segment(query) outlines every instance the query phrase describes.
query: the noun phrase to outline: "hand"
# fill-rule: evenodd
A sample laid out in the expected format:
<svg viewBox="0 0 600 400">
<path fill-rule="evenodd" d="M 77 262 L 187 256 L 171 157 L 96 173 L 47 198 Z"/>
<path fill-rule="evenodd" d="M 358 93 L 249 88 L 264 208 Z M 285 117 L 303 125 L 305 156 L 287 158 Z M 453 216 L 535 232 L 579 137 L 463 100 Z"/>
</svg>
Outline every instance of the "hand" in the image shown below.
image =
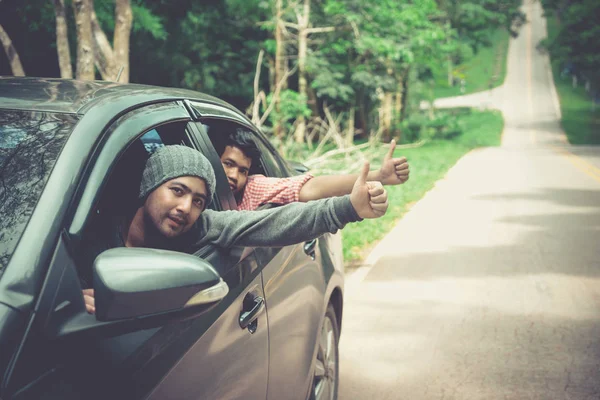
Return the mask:
<svg viewBox="0 0 600 400">
<path fill-rule="evenodd" d="M 389 147 L 389 150 L 383 160 L 383 162 L 378 174 L 378 180 L 385 185 L 395 185 L 405 183 L 409 177 L 409 166 L 405 157 L 396 158 L 392 158 L 396 145 L 395 140 L 391 140 Z"/>
<path fill-rule="evenodd" d="M 94 289 L 84 289 L 83 291 L 83 295 L 86 308 L 86 311 L 91 314 L 95 314 L 95 304 L 94 293 Z"/>
<path fill-rule="evenodd" d="M 380 217 L 385 214 L 388 207 L 387 192 L 380 182 L 372 181 L 367 182 L 367 178 L 369 170 L 369 163 L 365 162 L 362 170 L 353 187 L 350 197 L 351 202 L 358 215 L 363 219 L 376 218 Z"/>
</svg>

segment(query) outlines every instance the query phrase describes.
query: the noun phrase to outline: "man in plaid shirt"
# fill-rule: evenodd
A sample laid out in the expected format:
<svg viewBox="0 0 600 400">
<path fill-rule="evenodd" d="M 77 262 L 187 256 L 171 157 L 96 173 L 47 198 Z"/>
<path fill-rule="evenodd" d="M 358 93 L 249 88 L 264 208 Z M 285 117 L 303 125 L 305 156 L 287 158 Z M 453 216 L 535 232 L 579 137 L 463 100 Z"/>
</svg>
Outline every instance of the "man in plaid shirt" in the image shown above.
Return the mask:
<svg viewBox="0 0 600 400">
<path fill-rule="evenodd" d="M 253 210 L 266 203 L 285 204 L 298 201 L 302 202 L 335 196 L 340 196 L 350 193 L 358 175 L 353 174 L 320 176 L 314 177 L 308 174 L 286 178 L 275 178 L 262 175 L 248 175 L 253 162 L 257 163 L 260 157 L 260 151 L 254 142 L 252 133 L 242 129 L 238 129 L 227 138 L 224 150 L 220 158 L 226 174 L 231 189 L 235 197 L 239 210 Z M 405 157 L 392 158 L 396 141 L 392 141 L 388 152 L 379 171 L 370 171 L 367 180 L 372 181 L 378 181 L 385 185 L 393 185 L 405 183 L 409 176 L 409 167 Z"/>
</svg>

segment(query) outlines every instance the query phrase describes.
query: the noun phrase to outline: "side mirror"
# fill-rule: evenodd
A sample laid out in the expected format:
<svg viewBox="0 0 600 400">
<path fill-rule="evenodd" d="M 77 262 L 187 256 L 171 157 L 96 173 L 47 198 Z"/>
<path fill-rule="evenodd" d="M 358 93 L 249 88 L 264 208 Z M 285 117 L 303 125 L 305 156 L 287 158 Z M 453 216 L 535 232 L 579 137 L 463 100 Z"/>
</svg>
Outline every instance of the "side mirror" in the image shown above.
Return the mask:
<svg viewBox="0 0 600 400">
<path fill-rule="evenodd" d="M 296 161 L 287 161 L 290 167 L 295 171 L 301 174 L 305 174 L 306 173 L 310 170 L 308 167 L 301 163 Z"/>
<path fill-rule="evenodd" d="M 95 297 L 96 319 L 100 321 L 112 321 L 150 316 L 218 302 L 226 296 L 229 290 L 227 285 L 211 265 L 198 257 L 178 252 L 144 248 L 115 248 L 103 252 L 95 259 L 93 284 Z"/>
</svg>

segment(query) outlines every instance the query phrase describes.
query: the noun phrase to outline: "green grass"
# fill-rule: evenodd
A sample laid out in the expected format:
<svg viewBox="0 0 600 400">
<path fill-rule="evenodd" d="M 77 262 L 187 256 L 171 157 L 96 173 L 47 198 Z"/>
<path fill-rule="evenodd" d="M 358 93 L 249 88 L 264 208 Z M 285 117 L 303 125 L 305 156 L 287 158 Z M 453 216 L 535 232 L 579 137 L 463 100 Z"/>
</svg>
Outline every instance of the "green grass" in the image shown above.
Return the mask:
<svg viewBox="0 0 600 400">
<path fill-rule="evenodd" d="M 564 130 L 570 143 L 575 145 L 594 144 L 600 144 L 600 106 L 596 106 L 596 110 L 592 111 L 592 99 L 580 83 L 577 88 L 573 88 L 571 77 L 565 77 L 564 79 L 560 77 L 560 67 L 557 62 L 552 61 L 552 70 L 555 84 L 559 98 L 562 117 L 561 123 Z M 547 21 L 548 37 L 551 41 L 558 33 L 559 28 L 556 19 L 548 16 Z"/>
<path fill-rule="evenodd" d="M 464 133 L 451 140 L 432 141 L 421 147 L 409 149 L 396 149 L 394 156 L 406 156 L 409 162 L 410 170 L 410 178 L 405 184 L 397 186 L 387 186 L 390 205 L 387 214 L 377 220 L 365 220 L 358 224 L 350 224 L 343 229 L 344 258 L 346 263 L 350 266 L 360 260 L 372 246 L 390 231 L 400 217 L 405 214 L 414 203 L 420 199 L 434 186 L 435 182 L 444 177 L 446 173 L 461 157 L 474 148 L 499 145 L 504 122 L 500 113 L 493 111 L 475 111 L 460 117 L 461 122 L 465 128 Z M 372 160 L 372 165 L 379 166 L 382 159 Z"/>
<path fill-rule="evenodd" d="M 469 60 L 463 64 L 455 67 L 460 73 L 464 74 L 466 82 L 465 89 L 465 93 L 461 93 L 459 83 L 454 86 L 448 86 L 447 77 L 447 65 L 440 65 L 438 69 L 434 71 L 434 76 L 435 86 L 433 90 L 434 98 L 450 97 L 482 91 L 499 86 L 503 83 L 506 76 L 507 61 L 509 38 L 509 33 L 504 29 L 499 29 L 490 37 L 492 45 L 489 47 L 482 48 Z M 496 79 L 492 78 L 496 75 Z M 490 81 L 492 85 L 490 88 Z"/>
</svg>

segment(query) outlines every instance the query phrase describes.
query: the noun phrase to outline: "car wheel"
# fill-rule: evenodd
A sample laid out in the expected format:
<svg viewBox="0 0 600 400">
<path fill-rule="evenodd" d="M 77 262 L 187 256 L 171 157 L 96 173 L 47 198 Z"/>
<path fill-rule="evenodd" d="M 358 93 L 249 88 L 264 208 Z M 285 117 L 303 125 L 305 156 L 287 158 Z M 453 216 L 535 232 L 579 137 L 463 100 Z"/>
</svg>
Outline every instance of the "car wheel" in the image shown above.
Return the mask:
<svg viewBox="0 0 600 400">
<path fill-rule="evenodd" d="M 319 338 L 317 354 L 316 355 L 315 366 L 310 398 L 316 400 L 337 400 L 339 369 L 339 354 L 338 350 L 339 332 L 335 310 L 330 303 L 325 314 Z"/>
</svg>

